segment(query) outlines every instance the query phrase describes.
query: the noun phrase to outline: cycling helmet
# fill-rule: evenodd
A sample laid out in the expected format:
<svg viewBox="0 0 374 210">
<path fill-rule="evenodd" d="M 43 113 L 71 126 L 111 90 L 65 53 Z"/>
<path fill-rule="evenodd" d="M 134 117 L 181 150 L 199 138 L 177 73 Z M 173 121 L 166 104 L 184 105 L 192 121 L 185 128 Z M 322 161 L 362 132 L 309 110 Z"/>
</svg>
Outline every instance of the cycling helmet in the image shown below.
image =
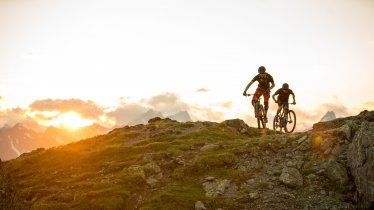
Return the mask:
<svg viewBox="0 0 374 210">
<path fill-rule="evenodd" d="M 282 86 L 282 88 L 287 89 L 289 89 L 289 85 L 286 83 L 285 82 Z"/>
<path fill-rule="evenodd" d="M 258 69 L 258 72 L 261 73 L 265 73 L 266 69 L 264 66 L 260 66 Z"/>
</svg>

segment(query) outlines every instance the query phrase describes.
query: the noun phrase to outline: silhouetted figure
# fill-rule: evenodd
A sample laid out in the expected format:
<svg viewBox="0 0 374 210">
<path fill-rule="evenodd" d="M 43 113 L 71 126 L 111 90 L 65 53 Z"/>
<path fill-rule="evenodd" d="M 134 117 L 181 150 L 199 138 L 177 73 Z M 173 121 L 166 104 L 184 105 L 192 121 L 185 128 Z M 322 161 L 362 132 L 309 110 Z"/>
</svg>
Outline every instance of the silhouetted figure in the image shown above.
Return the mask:
<svg viewBox="0 0 374 210">
<path fill-rule="evenodd" d="M 277 103 L 278 103 L 278 108 L 276 116 L 277 115 L 278 115 L 281 110 L 283 105 L 285 105 L 287 108 L 288 106 L 289 95 L 292 95 L 293 99 L 293 103 L 291 104 L 296 104 L 295 97 L 295 96 L 292 90 L 290 88 L 289 90 L 289 85 L 286 83 L 285 82 L 282 86 L 282 88 L 278 89 L 272 96 L 273 100 Z M 278 95 L 277 99 L 274 97 Z"/>
<path fill-rule="evenodd" d="M 266 123 L 267 121 L 267 113 L 269 106 L 270 90 L 275 86 L 273 78 L 270 74 L 266 73 L 266 69 L 264 66 L 260 66 L 258 69 L 259 74 L 254 77 L 251 82 L 249 82 L 244 91 L 243 94 L 245 97 L 247 94 L 246 92 L 254 82 L 258 81 L 258 86 L 252 98 L 252 104 L 254 107 L 254 104 L 257 100 L 262 94 L 264 97 L 264 101 L 265 117 L 264 119 Z"/>
</svg>

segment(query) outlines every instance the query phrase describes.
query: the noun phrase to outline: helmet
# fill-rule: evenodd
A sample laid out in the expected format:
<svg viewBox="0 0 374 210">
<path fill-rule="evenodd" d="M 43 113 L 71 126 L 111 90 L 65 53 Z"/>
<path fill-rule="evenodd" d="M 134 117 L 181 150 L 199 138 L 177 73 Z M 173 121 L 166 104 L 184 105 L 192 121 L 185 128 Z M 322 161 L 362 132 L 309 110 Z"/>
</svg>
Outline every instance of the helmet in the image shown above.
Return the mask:
<svg viewBox="0 0 374 210">
<path fill-rule="evenodd" d="M 289 88 L 289 85 L 286 83 L 285 82 L 282 86 L 282 88 L 287 89 Z"/>
<path fill-rule="evenodd" d="M 261 73 L 265 73 L 266 69 L 264 66 L 260 66 L 258 69 L 258 72 Z"/>
</svg>

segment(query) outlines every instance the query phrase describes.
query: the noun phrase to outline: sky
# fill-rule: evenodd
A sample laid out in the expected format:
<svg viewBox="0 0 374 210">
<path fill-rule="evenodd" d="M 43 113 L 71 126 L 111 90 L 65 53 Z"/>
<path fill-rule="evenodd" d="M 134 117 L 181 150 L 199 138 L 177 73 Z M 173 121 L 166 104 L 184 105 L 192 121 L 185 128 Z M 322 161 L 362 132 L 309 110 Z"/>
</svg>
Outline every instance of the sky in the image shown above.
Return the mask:
<svg viewBox="0 0 374 210">
<path fill-rule="evenodd" d="M 113 124 L 126 122 L 150 108 L 169 114 L 183 109 L 188 111 L 194 120 L 204 120 L 219 121 L 230 118 L 243 118 L 249 125 L 253 123 L 253 109 L 250 105 L 250 99 L 242 96 L 244 88 L 256 74 L 258 66 L 265 66 L 275 81 L 275 91 L 286 81 L 295 93 L 297 105 L 293 107 L 300 118 L 298 128 L 304 129 L 320 119 L 326 111 L 333 110 L 340 117 L 357 114 L 364 109 L 374 110 L 374 85 L 372 81 L 374 77 L 374 0 L 232 0 L 228 1 L 216 0 L 161 1 L 153 0 L 126 1 L 122 0 L 91 1 L 55 0 L 0 0 L 0 123 L 13 123 L 25 118 L 38 118 L 40 122 L 46 123 L 63 114 L 70 113 L 68 119 L 74 118 L 72 112 L 77 113 L 87 124 L 99 121 Z M 276 106 L 271 102 L 269 115 L 274 114 Z M 253 85 L 248 92 L 254 92 L 257 85 Z M 91 111 L 97 114 L 92 115 L 85 113 Z"/>
</svg>

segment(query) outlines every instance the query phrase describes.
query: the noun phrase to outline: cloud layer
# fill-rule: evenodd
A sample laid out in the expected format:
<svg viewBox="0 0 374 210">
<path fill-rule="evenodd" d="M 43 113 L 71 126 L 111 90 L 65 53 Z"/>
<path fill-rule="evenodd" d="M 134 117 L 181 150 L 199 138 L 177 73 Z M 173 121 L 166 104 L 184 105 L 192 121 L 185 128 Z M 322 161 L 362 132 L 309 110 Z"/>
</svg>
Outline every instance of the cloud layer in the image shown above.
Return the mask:
<svg viewBox="0 0 374 210">
<path fill-rule="evenodd" d="M 38 100 L 29 105 L 29 108 L 33 111 L 57 111 L 61 113 L 64 113 L 72 111 L 79 113 L 82 117 L 89 119 L 96 119 L 104 113 L 103 108 L 99 106 L 92 101 L 85 101 L 78 99 L 66 99 L 68 100 L 58 99 L 55 100 L 51 99 L 46 99 L 42 100 Z"/>
<path fill-rule="evenodd" d="M 81 115 L 85 119 L 93 120 L 99 123 L 105 123 L 102 118 L 109 120 L 107 125 L 124 125 L 136 120 L 143 114 L 150 109 L 161 112 L 165 116 L 171 115 L 181 111 L 188 111 L 193 121 L 211 121 L 220 122 L 224 120 L 229 116 L 236 116 L 233 118 L 241 118 L 251 126 L 257 126 L 256 120 L 253 116 L 253 107 L 247 107 L 243 110 L 237 109 L 236 105 L 229 101 L 215 103 L 208 106 L 201 106 L 197 104 L 188 104 L 181 99 L 177 94 L 171 93 L 164 93 L 152 97 L 139 100 L 134 102 L 121 100 L 118 105 L 110 109 L 100 106 L 92 101 L 85 101 L 78 99 L 50 99 L 38 100 L 30 104 L 27 109 L 18 108 L 3 110 L 0 113 L 0 126 L 6 124 L 13 125 L 19 122 L 30 122 L 34 120 L 45 122 L 53 119 L 64 113 L 73 111 Z M 345 106 L 337 100 L 332 103 L 324 103 L 313 109 L 307 110 L 301 108 L 297 106 L 291 107 L 297 113 L 297 130 L 302 131 L 309 129 L 325 115 L 327 111 L 334 111 L 337 117 L 344 117 L 354 115 L 365 109 L 374 110 L 374 101 L 369 101 L 365 102 L 359 107 L 352 109 Z M 268 115 L 269 122 L 268 126 L 271 128 L 272 119 L 277 108 L 277 104 L 271 103 Z M 51 112 L 57 112 L 57 114 L 48 116 L 44 115 L 44 111 Z M 227 113 L 234 113 L 234 115 L 227 115 Z M 29 115 L 31 111 L 34 115 Z"/>
</svg>

